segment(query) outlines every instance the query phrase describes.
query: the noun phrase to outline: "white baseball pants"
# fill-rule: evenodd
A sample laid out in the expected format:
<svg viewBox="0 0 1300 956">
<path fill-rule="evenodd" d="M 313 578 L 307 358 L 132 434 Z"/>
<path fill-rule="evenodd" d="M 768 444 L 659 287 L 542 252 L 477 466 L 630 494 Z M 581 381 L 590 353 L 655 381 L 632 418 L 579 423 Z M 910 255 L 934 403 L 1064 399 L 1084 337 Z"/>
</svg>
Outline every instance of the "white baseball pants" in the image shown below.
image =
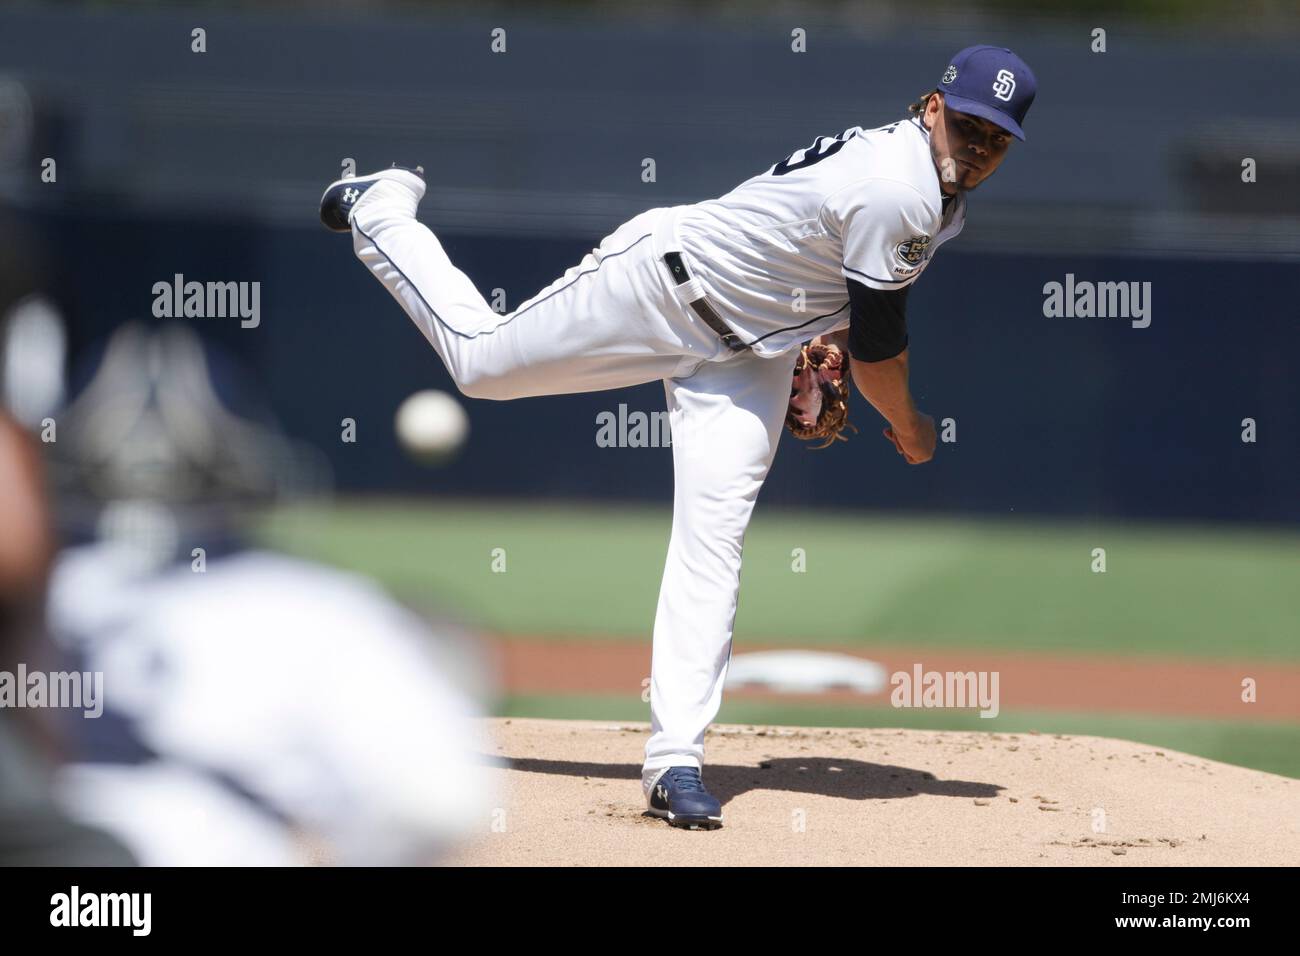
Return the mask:
<svg viewBox="0 0 1300 956">
<path fill-rule="evenodd" d="M 611 389 L 664 380 L 671 430 L 675 476 L 672 530 L 654 625 L 651 688 L 652 732 L 643 769 L 646 774 L 674 765 L 702 766 L 704 732 L 717 715 L 730 658 L 744 533 L 781 436 L 797 349 L 771 359 L 731 351 L 680 299 L 662 255 L 676 250 L 673 209 L 651 209 L 620 227 L 564 276 L 506 316 L 493 311 L 466 275 L 451 263 L 435 235 L 414 218 L 424 184 L 412 174 L 378 182 L 358 201 L 352 216 L 354 252 L 396 299 L 437 352 L 464 395 L 500 399 Z"/>
</svg>

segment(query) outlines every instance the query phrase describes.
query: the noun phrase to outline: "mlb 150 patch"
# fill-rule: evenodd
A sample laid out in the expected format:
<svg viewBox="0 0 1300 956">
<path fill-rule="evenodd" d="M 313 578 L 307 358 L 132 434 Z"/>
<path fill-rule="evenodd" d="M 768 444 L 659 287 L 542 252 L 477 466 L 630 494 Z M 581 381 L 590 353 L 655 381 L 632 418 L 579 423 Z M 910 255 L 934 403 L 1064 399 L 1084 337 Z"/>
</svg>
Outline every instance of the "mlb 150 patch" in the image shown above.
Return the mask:
<svg viewBox="0 0 1300 956">
<path fill-rule="evenodd" d="M 914 265 L 922 260 L 931 240 L 928 235 L 920 235 L 911 238 L 899 244 L 896 248 L 896 254 L 900 260 L 910 265 Z"/>
</svg>

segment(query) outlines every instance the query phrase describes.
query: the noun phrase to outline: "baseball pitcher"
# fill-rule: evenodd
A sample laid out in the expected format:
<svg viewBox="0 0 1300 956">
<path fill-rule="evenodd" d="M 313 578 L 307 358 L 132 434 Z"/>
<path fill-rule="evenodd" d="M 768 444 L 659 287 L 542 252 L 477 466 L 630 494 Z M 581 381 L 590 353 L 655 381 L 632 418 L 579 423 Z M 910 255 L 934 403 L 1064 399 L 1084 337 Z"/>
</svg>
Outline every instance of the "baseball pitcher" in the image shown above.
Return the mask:
<svg viewBox="0 0 1300 956">
<path fill-rule="evenodd" d="M 671 427 L 675 480 L 672 531 L 654 624 L 651 693 L 652 728 L 642 771 L 648 811 L 678 826 L 709 829 L 722 825 L 721 805 L 701 780 L 704 733 L 718 712 L 731 653 L 744 533 L 785 424 L 799 437 L 833 441 L 846 424 L 847 377 L 886 421 L 883 433 L 910 465 L 929 461 L 937 443 L 933 419 L 916 408 L 908 387 L 907 294 L 940 247 L 963 229 L 967 195 L 999 167 L 1036 94 L 1036 79 L 1027 65 L 1008 49 L 984 45 L 959 51 L 933 90 L 911 105 L 908 117 L 874 129 L 853 127 L 800 149 L 718 199 L 646 211 L 621 226 L 561 278 L 505 316 L 495 312 L 415 214 L 426 187 L 420 169 L 395 168 L 330 184 L 321 200 L 321 220 L 333 230 L 352 233 L 354 252 L 395 298 L 439 355 L 464 395 L 496 400 L 617 388 L 663 380 Z"/>
</svg>

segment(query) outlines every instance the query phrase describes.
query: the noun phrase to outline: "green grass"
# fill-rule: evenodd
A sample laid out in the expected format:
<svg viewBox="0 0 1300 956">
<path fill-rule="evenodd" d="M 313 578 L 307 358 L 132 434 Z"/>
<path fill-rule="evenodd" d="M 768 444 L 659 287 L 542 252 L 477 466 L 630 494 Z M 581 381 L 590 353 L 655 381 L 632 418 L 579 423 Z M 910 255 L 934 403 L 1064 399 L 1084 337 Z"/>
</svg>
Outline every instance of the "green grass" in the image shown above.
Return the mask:
<svg viewBox="0 0 1300 956">
<path fill-rule="evenodd" d="M 1300 535 L 1293 532 L 1009 520 L 902 519 L 866 514 L 808 514 L 759 508 L 748 533 L 736 635 L 745 645 L 882 644 L 1263 660 L 1300 660 Z M 263 526 L 264 541 L 286 551 L 367 573 L 412 605 L 453 611 L 473 626 L 525 634 L 648 640 L 671 526 L 668 508 L 552 506 L 455 501 L 432 504 L 406 502 L 338 503 L 327 508 L 282 511 Z M 1107 571 L 1092 573 L 1092 549 L 1106 548 Z M 806 552 L 806 573 L 792 572 L 792 551 Z M 493 550 L 504 549 L 506 572 L 492 572 Z"/>
<path fill-rule="evenodd" d="M 723 703 L 718 721 L 724 723 L 836 727 L 873 727 L 1017 733 L 1037 732 L 1090 735 L 1128 740 L 1300 779 L 1300 725 L 1234 722 L 1203 719 L 1061 713 L 1005 712 L 989 720 L 973 714 L 873 707 L 732 700 Z M 649 707 L 634 695 L 519 695 L 506 698 L 493 709 L 500 716 L 649 722 Z"/>
</svg>

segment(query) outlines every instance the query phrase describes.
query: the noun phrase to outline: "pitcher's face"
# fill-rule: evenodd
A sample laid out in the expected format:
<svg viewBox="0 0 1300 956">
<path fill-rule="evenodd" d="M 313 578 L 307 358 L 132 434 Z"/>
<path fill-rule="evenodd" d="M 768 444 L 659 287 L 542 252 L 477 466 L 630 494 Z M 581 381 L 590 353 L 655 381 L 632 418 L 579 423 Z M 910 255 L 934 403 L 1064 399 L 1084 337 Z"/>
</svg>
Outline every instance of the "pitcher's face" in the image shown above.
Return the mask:
<svg viewBox="0 0 1300 956">
<path fill-rule="evenodd" d="M 931 133 L 931 150 L 944 195 L 954 195 L 957 191 L 974 189 L 994 172 L 1005 157 L 1013 137 L 1011 133 L 983 118 L 949 109 L 944 103 L 942 94 L 936 94 L 927 101 L 924 120 Z"/>
</svg>

